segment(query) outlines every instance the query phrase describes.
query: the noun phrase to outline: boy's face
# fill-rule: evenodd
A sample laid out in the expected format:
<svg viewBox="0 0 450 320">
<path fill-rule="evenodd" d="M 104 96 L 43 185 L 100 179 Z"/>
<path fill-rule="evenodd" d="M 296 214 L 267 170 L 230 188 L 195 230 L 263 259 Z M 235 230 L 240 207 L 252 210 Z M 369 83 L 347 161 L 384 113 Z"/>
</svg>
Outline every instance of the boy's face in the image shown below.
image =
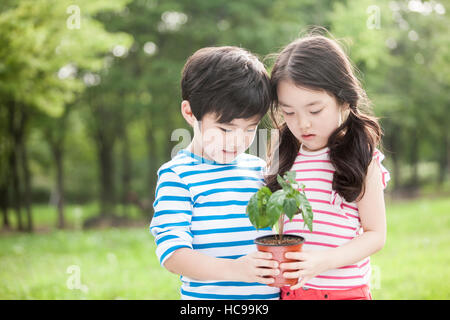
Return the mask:
<svg viewBox="0 0 450 320">
<path fill-rule="evenodd" d="M 248 119 L 235 119 L 229 123 L 218 123 L 216 114 L 206 114 L 201 121 L 196 121 L 194 125 L 194 136 L 193 141 L 194 150 L 200 150 L 204 158 L 215 161 L 219 163 L 230 163 L 240 154 L 246 151 L 253 141 L 256 133 L 257 126 L 260 120 L 259 116 Z"/>
</svg>

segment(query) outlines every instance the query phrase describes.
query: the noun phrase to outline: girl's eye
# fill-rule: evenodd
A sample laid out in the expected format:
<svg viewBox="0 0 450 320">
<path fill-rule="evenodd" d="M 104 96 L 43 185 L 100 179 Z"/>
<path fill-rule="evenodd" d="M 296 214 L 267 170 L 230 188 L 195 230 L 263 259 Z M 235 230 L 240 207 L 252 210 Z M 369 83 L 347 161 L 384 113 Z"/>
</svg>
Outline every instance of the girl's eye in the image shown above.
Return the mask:
<svg viewBox="0 0 450 320">
<path fill-rule="evenodd" d="M 249 129 L 248 128 L 247 132 L 254 132 L 256 130 L 256 126 L 255 128 Z"/>
<path fill-rule="evenodd" d="M 232 130 L 227 129 L 220 127 L 219 127 L 221 131 L 228 133 L 232 131 Z"/>
<path fill-rule="evenodd" d="M 294 115 L 294 112 L 289 112 L 291 113 L 283 111 L 283 113 L 285 116 L 289 116 Z"/>
<path fill-rule="evenodd" d="M 309 113 L 313 114 L 319 114 L 322 110 L 322 109 L 317 111 L 311 112 Z"/>
</svg>

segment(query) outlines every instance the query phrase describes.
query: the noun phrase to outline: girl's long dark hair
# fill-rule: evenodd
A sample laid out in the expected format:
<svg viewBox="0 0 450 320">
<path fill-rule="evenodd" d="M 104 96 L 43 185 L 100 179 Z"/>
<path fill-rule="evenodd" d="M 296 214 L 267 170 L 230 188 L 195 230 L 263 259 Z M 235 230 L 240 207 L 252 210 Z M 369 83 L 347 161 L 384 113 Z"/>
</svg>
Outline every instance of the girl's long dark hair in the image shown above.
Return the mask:
<svg viewBox="0 0 450 320">
<path fill-rule="evenodd" d="M 368 112 L 370 106 L 366 95 L 360 83 L 353 73 L 353 68 L 347 56 L 336 41 L 320 35 L 311 35 L 294 41 L 284 48 L 278 55 L 272 70 L 271 79 L 271 88 L 274 100 L 269 111 L 275 128 L 280 130 L 279 142 L 276 146 L 273 142 L 269 148 L 269 168 L 275 168 L 266 177 L 267 186 L 273 191 L 280 189 L 276 177 L 291 169 L 299 150 L 300 144 L 296 137 L 292 134 L 285 123 L 280 123 L 278 116 L 278 106 L 277 87 L 280 81 L 291 81 L 299 87 L 326 92 L 334 97 L 340 107 L 348 103 L 349 108 L 347 117 L 339 127 L 329 136 L 330 159 L 335 169 L 332 188 L 348 202 L 353 202 L 364 194 L 364 184 L 369 164 L 372 160 L 373 154 L 381 139 L 382 132 L 377 120 Z"/>
</svg>

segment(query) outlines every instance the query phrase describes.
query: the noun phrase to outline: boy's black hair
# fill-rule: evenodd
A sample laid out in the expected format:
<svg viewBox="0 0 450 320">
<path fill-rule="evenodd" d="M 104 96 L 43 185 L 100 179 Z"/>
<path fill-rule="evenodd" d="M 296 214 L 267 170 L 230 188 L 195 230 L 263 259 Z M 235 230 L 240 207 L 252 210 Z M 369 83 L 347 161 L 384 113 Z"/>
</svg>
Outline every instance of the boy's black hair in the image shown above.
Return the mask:
<svg viewBox="0 0 450 320">
<path fill-rule="evenodd" d="M 270 79 L 263 65 L 256 56 L 241 48 L 232 46 L 224 46 L 222 47 L 209 47 L 198 50 L 188 59 L 183 69 L 181 83 L 182 99 L 189 101 L 193 113 L 197 120 L 201 120 L 205 114 L 212 113 L 216 115 L 218 123 L 228 123 L 235 119 L 246 119 L 258 116 L 263 117 L 268 110 L 271 102 Z"/>
</svg>

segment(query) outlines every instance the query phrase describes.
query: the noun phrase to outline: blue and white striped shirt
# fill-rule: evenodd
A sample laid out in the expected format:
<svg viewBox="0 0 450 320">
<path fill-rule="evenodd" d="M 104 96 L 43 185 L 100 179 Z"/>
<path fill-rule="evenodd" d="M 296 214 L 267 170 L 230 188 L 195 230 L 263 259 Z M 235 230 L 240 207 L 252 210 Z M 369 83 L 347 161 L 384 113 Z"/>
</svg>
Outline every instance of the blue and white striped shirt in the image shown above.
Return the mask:
<svg viewBox="0 0 450 320">
<path fill-rule="evenodd" d="M 250 198 L 263 184 L 263 171 L 266 163 L 258 157 L 243 153 L 230 163 L 222 164 L 202 158 L 185 149 L 180 151 L 172 160 L 162 165 L 158 172 L 158 180 L 155 193 L 154 216 L 150 225 L 150 230 L 154 237 L 157 245 L 156 252 L 161 264 L 165 262 L 176 249 L 187 247 L 213 257 L 235 259 L 253 252 L 257 250 L 253 240 L 257 237 L 272 233 L 270 229 L 256 230 L 252 225 L 246 214 L 246 207 Z M 279 299 L 279 289 L 262 284 L 230 281 L 200 281 L 181 276 L 181 299 Z"/>
</svg>

